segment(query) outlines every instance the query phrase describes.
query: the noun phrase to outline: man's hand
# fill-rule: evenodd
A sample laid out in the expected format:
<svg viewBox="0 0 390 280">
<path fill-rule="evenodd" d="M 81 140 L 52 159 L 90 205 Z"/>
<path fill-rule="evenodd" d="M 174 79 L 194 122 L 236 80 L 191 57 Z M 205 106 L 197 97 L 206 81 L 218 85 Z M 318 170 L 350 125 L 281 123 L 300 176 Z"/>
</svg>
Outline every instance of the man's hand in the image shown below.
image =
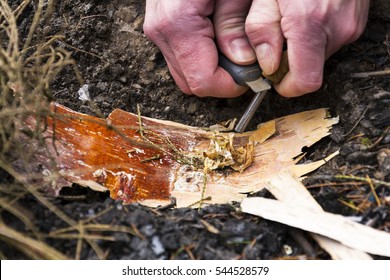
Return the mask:
<svg viewBox="0 0 390 280">
<path fill-rule="evenodd" d="M 144 26 L 145 33 L 161 50 L 166 60 L 171 73 L 177 84 L 184 93 L 202 96 L 235 97 L 243 93 L 247 89 L 236 84 L 230 75 L 218 66 L 218 53 L 215 41 L 214 27 L 210 17 L 215 13 L 214 5 L 218 6 L 218 0 L 196 0 L 192 1 L 182 0 L 171 0 L 167 1 L 155 0 L 146 0 L 146 14 Z M 235 12 L 229 20 L 229 25 L 238 35 L 227 35 L 231 41 L 235 38 L 244 37 L 243 42 L 238 42 L 236 48 L 243 53 L 243 60 L 238 62 L 246 62 L 245 49 L 249 50 L 253 56 L 249 59 L 252 63 L 255 59 L 254 53 L 245 35 L 244 26 L 246 16 L 251 0 L 245 0 L 235 4 L 235 9 L 229 9 Z M 244 9 L 242 2 L 246 2 Z"/>
<path fill-rule="evenodd" d="M 323 79 L 323 67 L 326 59 L 343 46 L 356 40 L 363 32 L 366 24 L 369 6 L 369 0 L 323 0 L 319 1 L 307 0 L 254 0 L 246 21 L 246 32 L 256 52 L 261 67 L 268 74 L 274 72 L 279 66 L 283 43 L 285 39 L 287 43 L 290 71 L 280 84 L 275 86 L 276 90 L 281 94 L 287 97 L 299 96 L 319 89 Z"/>
<path fill-rule="evenodd" d="M 362 33 L 366 23 L 369 5 L 369 0 L 325 0 L 321 1 L 305 0 L 244 0 L 240 1 L 222 0 L 172 0 L 168 1 L 154 0 L 146 0 L 146 15 L 144 27 L 145 33 L 161 49 L 173 77 L 183 92 L 200 96 L 233 97 L 245 92 L 245 88 L 235 84 L 229 74 L 218 66 L 218 54 L 215 41 L 226 56 L 238 64 L 250 64 L 257 59 L 265 72 L 270 75 L 279 67 L 283 44 L 286 40 L 288 50 L 290 71 L 276 88 L 279 93 L 287 97 L 297 96 L 317 90 L 321 86 L 325 59 L 344 45 L 356 40 Z"/>
</svg>

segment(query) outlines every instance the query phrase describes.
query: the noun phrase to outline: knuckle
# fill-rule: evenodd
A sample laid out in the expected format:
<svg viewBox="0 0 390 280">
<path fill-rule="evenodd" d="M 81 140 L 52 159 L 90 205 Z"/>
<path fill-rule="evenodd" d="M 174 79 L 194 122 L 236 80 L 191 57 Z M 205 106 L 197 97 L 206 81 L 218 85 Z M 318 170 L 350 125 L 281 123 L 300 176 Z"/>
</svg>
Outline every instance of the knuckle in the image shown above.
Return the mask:
<svg viewBox="0 0 390 280">
<path fill-rule="evenodd" d="M 357 23 L 352 23 L 344 26 L 343 29 L 343 36 L 349 40 L 347 41 L 354 41 L 360 37 L 364 30 L 364 27 L 358 23 L 356 22 Z"/>
<path fill-rule="evenodd" d="M 189 85 L 189 91 L 195 95 L 199 97 L 205 97 L 210 95 L 210 93 L 205 85 L 206 84 L 199 84 L 195 85 Z"/>
<path fill-rule="evenodd" d="M 261 22 L 257 21 L 251 17 L 248 17 L 248 18 L 245 23 L 245 32 L 249 38 L 254 37 L 261 36 L 269 25 L 266 24 Z"/>
<path fill-rule="evenodd" d="M 179 88 L 184 94 L 188 95 L 192 95 L 193 93 L 190 88 L 187 87 L 189 86 L 183 85 L 179 85 L 178 83 Z"/>
<path fill-rule="evenodd" d="M 210 96 L 210 88 L 209 84 L 211 79 L 208 75 L 204 75 L 201 77 L 197 77 L 187 78 L 187 82 L 188 86 L 190 92 L 197 96 L 202 97 Z"/>
<path fill-rule="evenodd" d="M 315 79 L 302 79 L 296 84 L 297 90 L 303 93 L 308 93 L 313 92 L 319 90 L 322 85 L 322 76 L 319 77 Z"/>
<path fill-rule="evenodd" d="M 158 22 L 153 20 L 145 20 L 143 27 L 144 32 L 147 37 L 153 40 L 159 37 L 166 32 L 170 25 L 170 24 L 166 22 L 168 21 L 162 20 Z"/>
<path fill-rule="evenodd" d="M 154 30 L 155 30 L 153 26 L 148 22 L 145 21 L 143 25 L 143 29 L 144 33 L 146 36 L 146 37 L 150 38 L 154 37 Z"/>
<path fill-rule="evenodd" d="M 308 15 L 303 16 L 299 16 L 287 17 L 282 18 L 281 22 L 281 26 L 283 33 L 287 36 L 306 36 L 310 37 L 314 35 L 315 36 L 319 34 L 324 33 L 324 23 L 322 19 L 317 17 L 311 17 Z"/>
</svg>

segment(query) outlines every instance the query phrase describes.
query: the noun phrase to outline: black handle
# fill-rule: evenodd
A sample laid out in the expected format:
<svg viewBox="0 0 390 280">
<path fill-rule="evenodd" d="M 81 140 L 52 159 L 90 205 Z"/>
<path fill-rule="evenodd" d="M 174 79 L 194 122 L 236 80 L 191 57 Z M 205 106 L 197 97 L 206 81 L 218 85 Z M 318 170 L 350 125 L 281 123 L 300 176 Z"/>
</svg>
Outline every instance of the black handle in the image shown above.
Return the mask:
<svg viewBox="0 0 390 280">
<path fill-rule="evenodd" d="M 249 65 L 238 65 L 229 60 L 228 58 L 221 53 L 219 53 L 219 65 L 229 73 L 233 78 L 236 83 L 242 85 L 247 85 L 247 82 L 251 82 L 256 80 L 261 77 L 262 73 L 262 71 L 257 62 L 253 64 Z"/>
</svg>

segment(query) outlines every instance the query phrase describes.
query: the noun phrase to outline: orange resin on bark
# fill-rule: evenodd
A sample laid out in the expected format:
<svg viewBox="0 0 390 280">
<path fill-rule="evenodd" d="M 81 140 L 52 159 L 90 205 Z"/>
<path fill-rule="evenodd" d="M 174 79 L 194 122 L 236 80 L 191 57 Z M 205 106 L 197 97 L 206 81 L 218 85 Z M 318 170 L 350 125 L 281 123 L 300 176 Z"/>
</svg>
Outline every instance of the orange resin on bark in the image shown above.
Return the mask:
<svg viewBox="0 0 390 280">
<path fill-rule="evenodd" d="M 176 171 L 180 165 L 177 160 L 180 156 L 180 151 L 189 151 L 195 143 L 194 133 L 188 135 L 186 130 L 178 128 L 171 129 L 169 125 L 164 125 L 142 117 L 143 138 L 140 132 L 139 116 L 115 109 L 106 120 L 95 117 L 77 113 L 65 107 L 58 105 L 53 105 L 53 111 L 56 117 L 48 119 L 49 127 L 47 133 L 53 135 L 59 161 L 57 167 L 61 175 L 69 180 L 79 182 L 91 180 L 100 184 L 110 190 L 110 194 L 113 199 L 117 199 L 127 202 L 141 201 L 146 199 L 163 200 L 169 200 L 172 184 L 175 178 Z M 203 138 L 200 132 L 199 137 Z"/>
</svg>

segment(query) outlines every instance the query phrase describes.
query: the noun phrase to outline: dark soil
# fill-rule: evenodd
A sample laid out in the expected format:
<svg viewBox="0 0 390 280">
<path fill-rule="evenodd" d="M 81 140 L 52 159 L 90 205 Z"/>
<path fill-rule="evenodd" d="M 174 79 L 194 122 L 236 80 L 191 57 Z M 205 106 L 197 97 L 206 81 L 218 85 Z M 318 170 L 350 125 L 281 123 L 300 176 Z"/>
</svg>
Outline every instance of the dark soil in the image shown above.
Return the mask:
<svg viewBox="0 0 390 280">
<path fill-rule="evenodd" d="M 323 87 L 318 92 L 294 99 L 286 99 L 273 92 L 266 97 L 249 128 L 263 121 L 306 110 L 328 106 L 332 115 L 340 117 L 340 123 L 334 128 L 331 136 L 324 139 L 306 151 L 305 161 L 317 160 L 337 150 L 342 154 L 309 176 L 305 183 L 310 189 L 313 195 L 326 211 L 360 218 L 362 222 L 382 230 L 390 231 L 390 189 L 382 183 L 376 184 L 376 191 L 382 202 L 381 206 L 377 205 L 368 185 L 353 179 L 339 181 L 335 175 L 351 175 L 390 183 L 390 75 L 364 78 L 351 78 L 352 73 L 381 70 L 390 67 L 390 6 L 387 0 L 374 1 L 366 31 L 358 41 L 342 49 L 327 61 Z M 236 117 L 240 117 L 250 101 L 250 93 L 234 99 L 199 98 L 185 95 L 178 89 L 170 75 L 161 52 L 143 35 L 144 0 L 99 1 L 65 0 L 58 2 L 54 22 L 46 28 L 49 34 L 64 33 L 66 43 L 62 46 L 72 52 L 96 106 L 106 117 L 115 107 L 135 113 L 137 104 L 141 105 L 143 115 L 159 119 L 165 119 L 195 126 L 205 126 Z M 326 259 L 330 257 L 307 235 L 280 224 L 237 212 L 234 207 L 227 205 L 211 206 L 201 210 L 189 209 L 177 209 L 155 210 L 136 205 L 123 205 L 110 199 L 106 194 L 96 193 L 76 186 L 64 191 L 59 198 L 51 199 L 60 209 L 76 220 L 88 218 L 107 209 L 106 213 L 93 220 L 97 223 L 129 226 L 135 231 L 131 234 L 118 232 L 106 234 L 115 241 L 97 241 L 108 259 L 250 259 L 309 258 Z M 80 112 L 96 114 L 96 110 L 89 105 L 80 101 L 77 93 L 80 86 L 75 77 L 73 70 L 69 68 L 64 71 L 52 86 L 56 101 Z M 22 205 L 34 214 L 34 223 L 40 232 L 46 233 L 67 226 L 51 212 L 36 202 L 32 196 L 22 199 Z M 77 239 L 47 239 L 47 243 L 71 258 L 75 256 Z M 15 259 L 26 258 L 23 254 L 0 242 L 0 249 L 6 257 Z M 23 224 L 5 211 L 2 218 L 9 225 L 19 230 L 24 230 Z M 81 259 L 97 259 L 95 251 L 84 242 Z M 204 224 L 203 220 L 215 227 L 220 233 L 211 233 Z M 305 238 L 311 246 L 304 246 L 296 236 Z M 347 201 L 360 209 L 345 205 Z M 258 195 L 270 196 L 265 191 Z"/>
</svg>

